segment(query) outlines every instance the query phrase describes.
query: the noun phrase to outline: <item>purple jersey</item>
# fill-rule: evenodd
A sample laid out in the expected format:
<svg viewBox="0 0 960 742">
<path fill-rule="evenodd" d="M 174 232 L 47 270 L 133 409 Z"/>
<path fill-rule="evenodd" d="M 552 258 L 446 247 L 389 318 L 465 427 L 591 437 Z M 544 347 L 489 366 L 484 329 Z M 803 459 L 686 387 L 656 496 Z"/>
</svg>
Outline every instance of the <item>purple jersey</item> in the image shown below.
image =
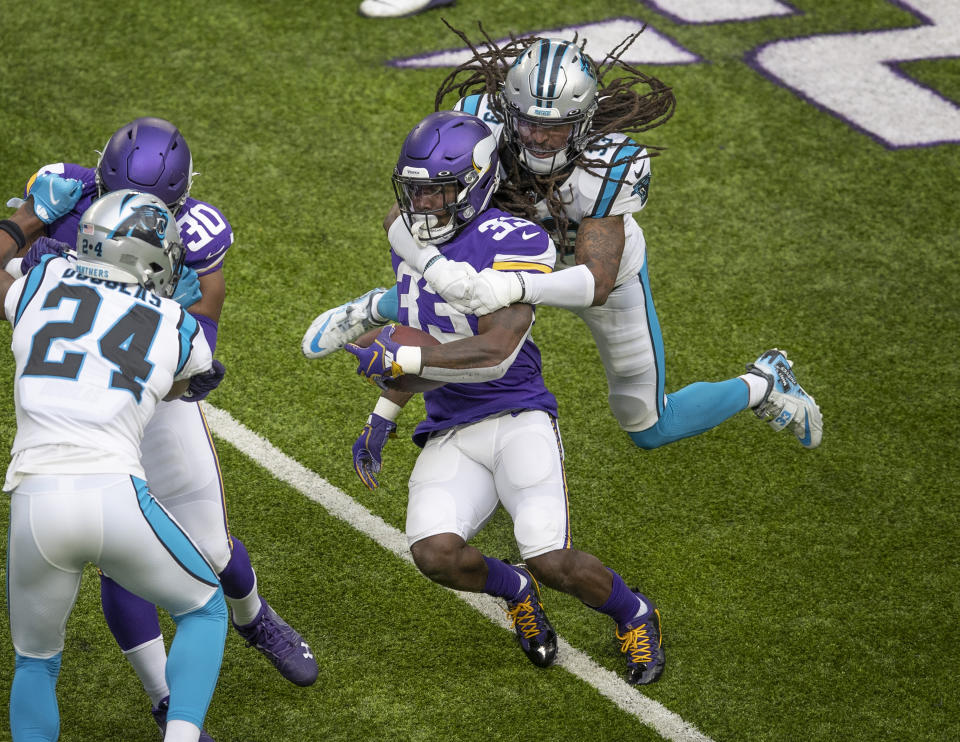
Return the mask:
<svg viewBox="0 0 960 742">
<path fill-rule="evenodd" d="M 412 440 L 422 447 L 431 433 L 510 411 L 542 410 L 553 416 L 557 416 L 557 401 L 543 383 L 540 350 L 528 337 L 505 376 L 493 381 L 464 384 L 450 383 L 423 394 L 428 418 L 417 426 Z M 551 272 L 555 261 L 555 249 L 546 232 L 539 226 L 496 209 L 489 209 L 465 227 L 463 231 L 448 244 L 441 246 L 442 255 L 452 260 L 469 263 L 478 271 L 488 268 L 511 271 Z M 424 330 L 442 342 L 478 335 L 478 317 L 458 312 L 430 289 L 423 277 L 391 253 L 399 291 L 399 319 L 401 323 Z"/>
<path fill-rule="evenodd" d="M 186 254 L 185 264 L 202 276 L 220 269 L 227 250 L 233 242 L 232 228 L 219 210 L 207 203 L 188 197 L 176 217 Z M 50 172 L 81 181 L 83 185 L 81 197 L 72 211 L 47 227 L 48 235 L 71 246 L 76 246 L 78 224 L 82 215 L 97 197 L 95 169 L 69 163 L 58 163 L 42 167 L 28 182 L 25 191 L 25 197 L 37 174 Z"/>
</svg>

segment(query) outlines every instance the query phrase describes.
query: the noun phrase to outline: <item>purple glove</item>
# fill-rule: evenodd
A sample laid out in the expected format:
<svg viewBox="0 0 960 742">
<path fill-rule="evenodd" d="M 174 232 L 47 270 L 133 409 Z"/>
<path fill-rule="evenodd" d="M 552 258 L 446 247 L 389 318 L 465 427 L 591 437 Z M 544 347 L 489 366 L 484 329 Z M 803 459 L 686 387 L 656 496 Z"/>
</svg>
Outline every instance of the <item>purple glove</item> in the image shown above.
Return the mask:
<svg viewBox="0 0 960 742">
<path fill-rule="evenodd" d="M 382 460 L 382 451 L 389 437 L 395 437 L 396 423 L 372 412 L 358 439 L 353 444 L 353 461 L 356 472 L 365 485 L 371 490 L 377 488 L 379 484 L 374 474 L 380 471 Z"/>
<path fill-rule="evenodd" d="M 371 344 L 365 348 L 349 343 L 344 346 L 345 350 L 356 356 L 359 362 L 357 374 L 365 376 L 374 382 L 379 384 L 385 379 L 392 379 L 403 374 L 401 366 L 395 362 L 395 356 L 400 344 L 390 340 L 395 329 L 393 325 L 387 325 L 380 332 Z"/>
<path fill-rule="evenodd" d="M 193 376 L 190 380 L 190 384 L 188 390 L 180 399 L 189 402 L 197 402 L 203 399 L 220 384 L 225 375 L 225 366 L 215 358 L 212 363 L 214 365 L 210 371 Z"/>
<path fill-rule="evenodd" d="M 27 272 L 38 264 L 43 256 L 52 254 L 58 256 L 64 255 L 66 251 L 71 249 L 71 246 L 66 243 L 45 236 L 41 236 L 33 243 L 24 257 L 21 264 L 21 272 L 25 275 Z"/>
</svg>

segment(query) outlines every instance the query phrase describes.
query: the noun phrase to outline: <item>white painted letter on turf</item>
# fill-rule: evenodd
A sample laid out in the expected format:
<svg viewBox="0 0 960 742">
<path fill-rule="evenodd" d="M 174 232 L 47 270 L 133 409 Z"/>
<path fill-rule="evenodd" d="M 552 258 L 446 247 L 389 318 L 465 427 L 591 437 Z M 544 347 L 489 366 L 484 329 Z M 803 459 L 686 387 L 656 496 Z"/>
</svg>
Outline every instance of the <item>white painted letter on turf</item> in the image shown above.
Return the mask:
<svg viewBox="0 0 960 742">
<path fill-rule="evenodd" d="M 778 0 L 711 0 L 707 2 L 700 0 L 639 0 L 676 23 L 699 24 L 754 20 L 774 16 L 785 16 L 797 13 L 795 9 Z"/>
<path fill-rule="evenodd" d="M 585 51 L 599 62 L 608 51 L 644 26 L 643 20 L 629 18 L 617 18 L 601 22 L 549 30 L 540 30 L 528 32 L 537 35 L 571 40 L 576 32 L 580 37 L 587 40 Z M 643 32 L 622 57 L 625 62 L 638 65 L 672 65 L 691 64 L 701 61 L 700 57 L 685 49 L 676 42 L 648 25 Z M 472 58 L 472 51 L 465 48 L 391 60 L 387 64 L 401 68 L 454 67 Z M 508 43 L 510 38 L 496 40 L 498 47 Z M 479 44 L 477 48 L 486 49 L 486 44 Z"/>
<path fill-rule="evenodd" d="M 745 59 L 765 76 L 893 149 L 960 142 L 960 106 L 905 75 L 898 67 L 898 63 L 926 59 L 960 57 L 960 2 L 956 0 L 898 0 L 900 4 L 917 15 L 923 24 L 917 28 L 822 35 L 771 42 L 750 52 Z"/>
</svg>

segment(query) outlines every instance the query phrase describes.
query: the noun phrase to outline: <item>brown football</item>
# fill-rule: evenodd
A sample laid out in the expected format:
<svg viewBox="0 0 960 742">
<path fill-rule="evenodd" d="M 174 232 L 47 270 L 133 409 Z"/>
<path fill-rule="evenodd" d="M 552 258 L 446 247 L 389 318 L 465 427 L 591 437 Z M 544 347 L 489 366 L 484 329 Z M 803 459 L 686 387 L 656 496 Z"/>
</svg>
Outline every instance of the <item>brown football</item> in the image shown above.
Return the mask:
<svg viewBox="0 0 960 742">
<path fill-rule="evenodd" d="M 392 339 L 399 344 L 421 347 L 440 344 L 438 340 L 428 333 L 413 327 L 396 324 L 394 328 Z M 415 375 L 403 374 L 395 379 L 384 382 L 389 388 L 404 392 L 422 392 L 431 390 L 442 386 L 443 382 L 425 379 Z M 365 333 L 353 342 L 356 346 L 368 347 L 384 328 L 378 327 Z"/>
</svg>

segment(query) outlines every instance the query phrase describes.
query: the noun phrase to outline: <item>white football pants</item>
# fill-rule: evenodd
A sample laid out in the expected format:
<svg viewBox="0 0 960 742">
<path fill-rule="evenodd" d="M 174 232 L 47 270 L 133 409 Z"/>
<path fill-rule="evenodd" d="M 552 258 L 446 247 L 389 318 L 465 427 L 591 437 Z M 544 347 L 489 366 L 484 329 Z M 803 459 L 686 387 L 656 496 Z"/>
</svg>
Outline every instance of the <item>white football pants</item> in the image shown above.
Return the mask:
<svg viewBox="0 0 960 742">
<path fill-rule="evenodd" d="M 8 605 L 12 642 L 17 652 L 26 657 L 45 659 L 63 651 L 66 623 L 77 595 L 85 564 L 94 563 L 126 589 L 178 616 L 204 606 L 220 587 L 215 572 L 177 522 L 148 492 L 144 481 L 124 474 L 94 475 L 27 475 L 11 494 L 10 528 L 7 559 Z"/>
<path fill-rule="evenodd" d="M 523 560 L 571 546 L 568 500 L 563 464 L 563 450 L 556 421 L 544 411 L 525 411 L 515 414 L 507 413 L 436 434 L 429 439 L 417 460 L 410 477 L 406 529 L 409 544 L 440 533 L 455 533 L 468 542 L 485 525 L 501 502 L 513 520 L 515 538 Z"/>
<path fill-rule="evenodd" d="M 229 531 L 219 463 L 212 439 L 198 403 L 175 400 L 158 404 L 155 414 L 146 425 L 142 445 L 142 462 L 151 492 L 186 530 L 218 574 L 222 572 L 230 558 Z"/>
</svg>

